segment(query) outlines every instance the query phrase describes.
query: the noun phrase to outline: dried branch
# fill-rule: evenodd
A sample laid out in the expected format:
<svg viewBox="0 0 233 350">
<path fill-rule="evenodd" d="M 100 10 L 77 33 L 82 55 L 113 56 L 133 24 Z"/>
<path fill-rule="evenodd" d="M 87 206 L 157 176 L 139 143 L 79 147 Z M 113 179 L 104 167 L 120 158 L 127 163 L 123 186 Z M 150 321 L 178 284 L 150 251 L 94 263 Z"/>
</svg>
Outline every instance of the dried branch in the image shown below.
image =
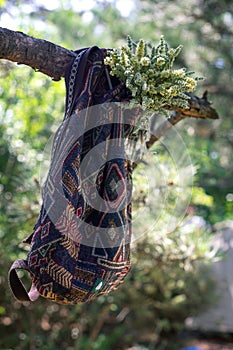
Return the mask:
<svg viewBox="0 0 233 350">
<path fill-rule="evenodd" d="M 200 98 L 191 94 L 189 94 L 190 99 L 189 102 L 190 109 L 178 109 L 173 112 L 170 117 L 166 120 L 154 130 L 149 140 L 146 144 L 147 148 L 150 148 L 161 136 L 165 134 L 166 131 L 183 119 L 189 117 L 205 119 L 218 119 L 219 117 L 215 109 L 211 107 L 211 103 L 209 102 L 207 97 L 208 93 L 206 90 L 201 98 Z"/>
<path fill-rule="evenodd" d="M 72 51 L 59 46 L 45 40 L 34 38 L 23 33 L 0 27 L 0 58 L 27 65 L 34 69 L 43 73 L 51 77 L 57 81 L 63 77 L 67 66 L 71 60 L 76 54 Z"/>
<path fill-rule="evenodd" d="M 67 66 L 76 54 L 75 52 L 54 44 L 45 40 L 35 38 L 27 35 L 21 32 L 14 31 L 0 27 L 0 58 L 27 65 L 34 69 L 43 73 L 51 77 L 55 80 L 59 80 L 64 76 Z M 167 121 L 161 125 L 148 142 L 146 147 L 150 147 L 160 136 L 159 135 L 164 133 L 170 127 L 186 117 L 204 118 L 217 119 L 218 117 L 217 112 L 212 108 L 210 103 L 207 99 L 207 92 L 205 92 L 202 99 L 190 94 L 189 107 L 188 109 L 177 109 Z"/>
</svg>

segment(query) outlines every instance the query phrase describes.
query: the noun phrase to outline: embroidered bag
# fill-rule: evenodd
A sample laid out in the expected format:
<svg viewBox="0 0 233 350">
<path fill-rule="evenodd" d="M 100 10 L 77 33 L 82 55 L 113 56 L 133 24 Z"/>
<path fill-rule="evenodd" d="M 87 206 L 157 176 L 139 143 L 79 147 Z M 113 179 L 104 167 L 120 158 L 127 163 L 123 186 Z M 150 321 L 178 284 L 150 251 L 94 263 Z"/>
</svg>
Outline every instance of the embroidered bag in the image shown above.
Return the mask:
<svg viewBox="0 0 233 350">
<path fill-rule="evenodd" d="M 16 298 L 22 301 L 32 301 L 37 299 L 39 295 L 59 303 L 72 304 L 90 301 L 100 295 L 108 293 L 119 285 L 124 279 L 130 268 L 131 206 L 131 184 L 132 162 L 126 159 L 124 148 L 125 137 L 130 134 L 131 127 L 129 123 L 125 124 L 122 120 L 122 112 L 115 102 L 128 100 L 129 96 L 126 87 L 114 78 L 109 76 L 103 61 L 107 50 L 95 47 L 79 50 L 76 56 L 66 73 L 66 84 L 67 92 L 65 117 L 54 137 L 50 168 L 42 192 L 43 202 L 38 220 L 31 235 L 23 241 L 30 244 L 30 250 L 25 260 L 18 260 L 14 262 L 9 272 L 9 283 Z M 27 270 L 30 274 L 32 285 L 28 294 L 17 273 L 17 269 Z"/>
</svg>

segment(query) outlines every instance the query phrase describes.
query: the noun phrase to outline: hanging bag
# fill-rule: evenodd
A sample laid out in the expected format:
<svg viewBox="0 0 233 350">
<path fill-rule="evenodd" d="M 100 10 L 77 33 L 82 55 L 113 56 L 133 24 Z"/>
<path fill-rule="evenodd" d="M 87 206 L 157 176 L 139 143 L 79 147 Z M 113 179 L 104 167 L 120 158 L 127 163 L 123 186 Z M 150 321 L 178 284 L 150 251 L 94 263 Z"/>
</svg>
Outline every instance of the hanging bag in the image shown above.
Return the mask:
<svg viewBox="0 0 233 350">
<path fill-rule="evenodd" d="M 122 112 L 116 102 L 128 101 L 128 92 L 123 84 L 109 76 L 104 60 L 106 50 L 92 47 L 78 51 L 66 74 L 66 107 L 64 120 L 56 132 L 53 143 L 50 168 L 42 192 L 43 202 L 38 220 L 31 235 L 23 241 L 31 245 L 26 260 L 15 260 L 9 272 L 9 283 L 16 298 L 22 301 L 32 301 L 37 299 L 39 295 L 59 303 L 72 304 L 90 301 L 100 295 L 106 294 L 118 287 L 130 270 L 131 206 L 131 184 L 132 164 L 126 157 L 124 148 L 125 136 L 129 135 L 130 123 L 126 125 L 122 119 Z M 18 268 L 29 272 L 32 282 L 31 291 L 27 292 L 17 273 Z"/>
</svg>

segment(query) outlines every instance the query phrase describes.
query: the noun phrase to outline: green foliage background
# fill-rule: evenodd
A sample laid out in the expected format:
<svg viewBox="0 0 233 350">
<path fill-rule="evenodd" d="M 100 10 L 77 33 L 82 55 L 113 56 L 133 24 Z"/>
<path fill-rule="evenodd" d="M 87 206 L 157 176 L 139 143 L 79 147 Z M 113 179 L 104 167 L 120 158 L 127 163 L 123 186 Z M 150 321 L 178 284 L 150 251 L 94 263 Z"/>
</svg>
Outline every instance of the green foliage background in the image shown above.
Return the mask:
<svg viewBox="0 0 233 350">
<path fill-rule="evenodd" d="M 232 164 L 233 158 L 232 104 L 233 90 L 232 85 L 233 67 L 233 1 L 202 0 L 180 1 L 136 0 L 128 16 L 124 16 L 119 8 L 119 1 L 96 1 L 89 10 L 80 5 L 72 6 L 73 2 L 62 0 L 51 10 L 38 1 L 16 0 L 2 0 L 0 4 L 0 24 L 31 35 L 49 40 L 71 49 L 96 45 L 103 47 L 116 47 L 122 44 L 129 33 L 135 41 L 142 38 L 157 42 L 162 33 L 173 48 L 182 43 L 184 48 L 179 58 L 178 65 L 187 67 L 206 77 L 196 94 L 201 95 L 207 88 L 221 118 L 215 121 L 189 119 L 179 124 L 177 128 L 191 156 L 191 162 L 197 169 L 192 190 L 192 182 L 188 181 L 184 172 L 182 192 L 178 192 L 173 172 L 166 152 L 161 144 L 155 144 L 148 161 L 157 165 L 158 173 L 155 168 L 141 164 L 135 175 L 134 207 L 140 234 L 153 226 L 154 219 L 159 215 L 156 228 L 132 246 L 132 271 L 121 288 L 107 297 L 100 298 L 91 304 L 72 307 L 61 306 L 41 300 L 31 305 L 20 304 L 13 299 L 7 284 L 7 272 L 13 260 L 25 256 L 28 248 L 20 243 L 24 237 L 30 233 L 37 218 L 40 205 L 40 187 L 38 181 L 41 166 L 44 162 L 43 151 L 51 135 L 63 117 L 65 91 L 64 81 L 54 82 L 47 77 L 26 67 L 16 65 L 8 61 L 0 60 L 0 227 L 0 349 L 48 349 L 84 350 L 109 349 L 120 350 L 132 348 L 141 349 L 178 349 L 178 333 L 184 328 L 184 319 L 203 309 L 213 298 L 213 281 L 208 276 L 208 267 L 212 257 L 209 247 L 212 225 L 219 221 L 232 219 L 233 199 Z M 193 195 L 187 211 L 204 219 L 208 225 L 204 229 L 194 226 L 181 225 L 172 233 L 166 233 L 167 218 L 179 216 L 179 211 L 172 211 L 177 196 L 182 203 L 192 191 Z M 144 175 L 157 180 L 149 200 Z M 184 145 L 173 143 L 174 152 L 180 152 Z M 161 203 L 160 198 L 165 199 L 165 210 Z"/>
</svg>

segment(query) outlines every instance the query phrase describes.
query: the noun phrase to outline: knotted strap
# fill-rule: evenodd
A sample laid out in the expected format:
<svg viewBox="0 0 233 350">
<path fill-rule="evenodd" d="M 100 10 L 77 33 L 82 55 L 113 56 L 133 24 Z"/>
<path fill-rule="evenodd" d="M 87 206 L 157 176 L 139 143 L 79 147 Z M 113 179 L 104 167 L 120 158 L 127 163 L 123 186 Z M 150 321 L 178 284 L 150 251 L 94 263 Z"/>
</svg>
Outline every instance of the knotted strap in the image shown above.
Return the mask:
<svg viewBox="0 0 233 350">
<path fill-rule="evenodd" d="M 18 300 L 25 302 L 35 301 L 39 296 L 40 295 L 33 282 L 29 292 L 27 292 L 17 273 L 17 269 L 19 269 L 29 271 L 26 260 L 20 259 L 21 260 L 16 260 L 12 265 L 9 271 L 9 276 L 8 274 L 9 280 L 9 284 L 14 295 Z"/>
</svg>

